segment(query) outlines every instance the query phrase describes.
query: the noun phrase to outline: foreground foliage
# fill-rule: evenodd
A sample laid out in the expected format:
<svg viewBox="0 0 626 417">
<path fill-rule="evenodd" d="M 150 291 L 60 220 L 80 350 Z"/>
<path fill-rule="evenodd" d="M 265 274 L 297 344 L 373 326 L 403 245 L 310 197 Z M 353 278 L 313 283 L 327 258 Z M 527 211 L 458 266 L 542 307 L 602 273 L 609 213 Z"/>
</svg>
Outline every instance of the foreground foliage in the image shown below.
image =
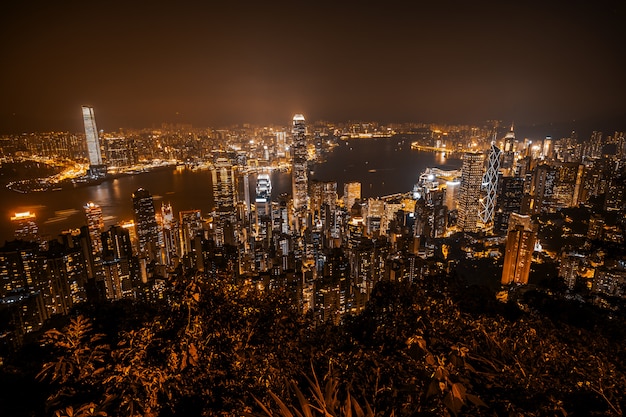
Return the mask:
<svg viewBox="0 0 626 417">
<path fill-rule="evenodd" d="M 74 316 L 65 327 L 48 331 L 43 339 L 46 358 L 37 377 L 49 394 L 45 406 L 47 415 L 68 416 L 147 416 L 194 415 L 323 416 L 502 415 L 621 415 L 626 406 L 623 338 L 604 332 L 603 328 L 589 329 L 551 320 L 544 315 L 495 302 L 493 294 L 451 283 L 444 276 L 418 283 L 379 282 L 365 310 L 359 316 L 347 317 L 341 325 L 314 326 L 310 318 L 300 314 L 277 292 L 266 294 L 243 290 L 226 281 L 197 274 L 176 282 L 168 304 L 152 311 L 138 305 L 125 306 L 122 314 L 100 313 L 90 310 Z"/>
</svg>

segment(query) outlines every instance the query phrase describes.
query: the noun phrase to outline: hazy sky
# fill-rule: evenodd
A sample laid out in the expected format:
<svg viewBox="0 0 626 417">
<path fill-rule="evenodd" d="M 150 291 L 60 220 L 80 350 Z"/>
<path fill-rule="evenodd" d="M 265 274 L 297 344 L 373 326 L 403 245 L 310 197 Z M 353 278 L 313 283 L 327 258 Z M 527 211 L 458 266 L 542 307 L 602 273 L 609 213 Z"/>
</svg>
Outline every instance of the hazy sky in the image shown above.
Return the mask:
<svg viewBox="0 0 626 417">
<path fill-rule="evenodd" d="M 493 118 L 524 124 L 560 123 L 575 120 L 618 122 L 614 128 L 626 129 L 626 48 L 624 32 L 626 1 L 436 1 L 424 2 L 306 1 L 215 1 L 65 0 L 1 2 L 0 12 L 0 133 L 45 130 L 82 131 L 80 105 L 94 105 L 98 128 L 111 131 L 121 127 L 147 127 L 165 122 L 184 122 L 199 126 L 220 126 L 231 123 L 288 123 L 294 113 L 304 113 L 308 120 L 375 120 L 383 122 L 478 122 Z"/>
</svg>

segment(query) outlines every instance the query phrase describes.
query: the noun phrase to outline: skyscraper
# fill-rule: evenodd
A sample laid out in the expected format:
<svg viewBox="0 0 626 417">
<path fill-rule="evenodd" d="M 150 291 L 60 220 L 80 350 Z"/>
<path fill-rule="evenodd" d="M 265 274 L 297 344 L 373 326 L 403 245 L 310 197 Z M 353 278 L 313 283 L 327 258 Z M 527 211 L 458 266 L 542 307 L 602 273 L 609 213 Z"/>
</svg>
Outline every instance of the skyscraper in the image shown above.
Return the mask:
<svg viewBox="0 0 626 417">
<path fill-rule="evenodd" d="M 296 211 L 307 206 L 308 176 L 307 169 L 307 150 L 305 117 L 301 114 L 296 114 L 293 118 L 293 126 L 292 133 L 293 137 L 292 154 L 292 180 L 293 206 Z"/>
<path fill-rule="evenodd" d="M 222 157 L 218 157 L 215 161 L 212 171 L 212 176 L 213 196 L 216 212 L 231 212 L 234 210 L 235 202 L 235 190 L 233 166 L 227 158 Z"/>
<path fill-rule="evenodd" d="M 102 251 L 102 247 L 101 234 L 104 228 L 104 224 L 101 206 L 89 201 L 84 207 L 87 220 L 87 224 L 92 245 L 92 252 L 95 254 Z"/>
<path fill-rule="evenodd" d="M 521 224 L 517 224 L 509 230 L 507 236 L 505 253 L 501 283 L 507 285 L 512 283 L 523 284 L 527 284 L 529 276 L 531 262 L 535 244 L 536 234 L 533 229 Z"/>
<path fill-rule="evenodd" d="M 479 204 L 483 174 L 484 155 L 481 153 L 464 153 L 463 158 L 461 180 L 460 194 L 458 206 L 458 217 L 457 224 L 461 231 L 474 232 L 478 231 L 479 209 Z"/>
<path fill-rule="evenodd" d="M 498 177 L 501 153 L 501 150 L 492 143 L 488 154 L 487 168 L 483 178 L 482 186 L 483 190 L 483 196 L 481 200 L 480 213 L 480 220 L 486 225 L 492 222 L 494 214 L 494 210 L 496 201 L 498 182 Z"/>
<path fill-rule="evenodd" d="M 83 119 L 90 166 L 89 171 L 92 176 L 100 176 L 106 174 L 106 168 L 103 164 L 98 133 L 95 120 L 94 110 L 92 107 L 82 106 Z"/>
<path fill-rule="evenodd" d="M 352 207 L 357 199 L 360 200 L 361 198 L 361 182 L 350 182 L 344 184 L 343 200 L 344 202 L 345 208 L 349 211 Z"/>
<path fill-rule="evenodd" d="M 267 216 L 270 214 L 271 194 L 272 189 L 270 177 L 268 174 L 264 174 L 262 173 L 257 176 L 256 194 L 255 203 L 256 212 L 259 217 L 263 216 Z"/>
<path fill-rule="evenodd" d="M 152 260 L 158 260 L 157 254 L 158 240 L 158 227 L 155 214 L 155 210 L 152 196 L 146 189 L 140 188 L 132 194 L 134 217 L 135 215 L 135 226 L 139 247 L 139 254 L 147 257 Z"/>
<path fill-rule="evenodd" d="M 522 201 L 524 194 L 524 178 L 518 177 L 505 177 L 501 176 L 499 182 L 499 186 L 494 215 L 494 232 L 504 234 L 507 230 L 509 219 L 511 213 L 521 213 L 522 209 Z"/>
</svg>

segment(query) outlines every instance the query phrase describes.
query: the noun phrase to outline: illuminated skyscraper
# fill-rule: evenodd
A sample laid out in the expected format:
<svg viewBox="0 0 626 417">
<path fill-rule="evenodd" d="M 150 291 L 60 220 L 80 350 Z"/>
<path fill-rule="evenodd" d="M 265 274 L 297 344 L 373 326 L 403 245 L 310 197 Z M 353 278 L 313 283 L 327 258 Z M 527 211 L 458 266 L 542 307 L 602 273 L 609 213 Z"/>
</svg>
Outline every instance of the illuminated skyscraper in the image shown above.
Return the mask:
<svg viewBox="0 0 626 417">
<path fill-rule="evenodd" d="M 347 210 L 351 209 L 357 199 L 360 200 L 361 198 L 361 182 L 350 182 L 344 184 L 344 189 L 343 198 L 344 204 Z"/>
<path fill-rule="evenodd" d="M 483 176 L 483 171 L 484 155 L 481 153 L 464 153 L 461 176 L 461 183 L 458 210 L 458 217 L 457 224 L 461 231 L 474 232 L 478 231 L 479 209 L 479 202 L 481 195 L 481 188 Z"/>
<path fill-rule="evenodd" d="M 536 234 L 534 230 L 521 224 L 518 224 L 509 230 L 507 237 L 501 284 L 506 285 L 513 283 L 522 284 L 527 284 L 532 260 L 532 256 L 535 246 Z"/>
<path fill-rule="evenodd" d="M 96 126 L 94 111 L 92 107 L 83 106 L 82 109 L 85 132 L 90 168 L 89 168 L 91 175 L 97 175 L 95 176 L 106 174 L 106 168 L 103 164 L 97 127 Z"/>
<path fill-rule="evenodd" d="M 215 161 L 212 171 L 212 175 L 213 197 L 216 212 L 233 212 L 235 205 L 235 179 L 232 165 L 227 158 L 219 157 Z"/>
<path fill-rule="evenodd" d="M 493 228 L 495 233 L 505 234 L 507 230 L 510 215 L 513 213 L 521 213 L 522 207 L 522 201 L 524 194 L 524 178 L 518 177 L 501 177 L 499 181 L 499 186 L 494 215 L 494 223 Z"/>
<path fill-rule="evenodd" d="M 271 192 L 272 189 L 270 177 L 268 174 L 259 174 L 257 178 L 256 193 L 255 204 L 257 216 L 266 216 L 270 214 Z"/>
<path fill-rule="evenodd" d="M 101 234 L 104 229 L 104 224 L 101 206 L 89 201 L 84 207 L 87 220 L 87 224 L 92 245 L 92 250 L 94 254 L 102 251 L 102 247 Z"/>
<path fill-rule="evenodd" d="M 482 184 L 483 196 L 480 202 L 480 220 L 486 225 L 492 222 L 493 219 L 497 193 L 499 166 L 500 162 L 501 150 L 492 143 L 490 150 L 488 154 L 487 169 L 484 175 Z"/>
<path fill-rule="evenodd" d="M 173 256 L 179 254 L 179 231 L 178 224 L 174 216 L 172 207 L 170 203 L 162 203 L 161 208 L 161 229 L 163 234 L 164 252 L 166 258 L 165 260 L 168 265 L 171 264 Z"/>
<path fill-rule="evenodd" d="M 300 114 L 296 114 L 293 118 L 293 126 L 292 133 L 293 137 L 292 154 L 292 180 L 293 206 L 295 210 L 306 208 L 307 204 L 308 179 L 306 129 L 304 116 Z"/>
<path fill-rule="evenodd" d="M 157 251 L 159 238 L 158 233 L 158 227 L 155 214 L 155 210 L 152 196 L 146 189 L 140 188 L 136 192 L 132 194 L 134 217 L 135 215 L 135 226 L 139 247 L 139 254 L 145 256 L 152 260 L 160 260 L 157 256 Z"/>
<path fill-rule="evenodd" d="M 201 214 L 201 210 L 195 210 L 179 211 L 180 235 L 180 255 L 183 256 L 190 253 L 195 249 L 193 245 L 197 236 L 203 237 L 204 231 L 203 227 L 204 223 Z"/>
<path fill-rule="evenodd" d="M 14 225 L 15 229 L 14 235 L 16 239 L 27 241 L 34 241 L 39 242 L 40 239 L 38 226 L 35 221 L 36 215 L 29 211 L 25 212 L 15 213 L 15 215 L 11 217 L 11 220 Z"/>
</svg>

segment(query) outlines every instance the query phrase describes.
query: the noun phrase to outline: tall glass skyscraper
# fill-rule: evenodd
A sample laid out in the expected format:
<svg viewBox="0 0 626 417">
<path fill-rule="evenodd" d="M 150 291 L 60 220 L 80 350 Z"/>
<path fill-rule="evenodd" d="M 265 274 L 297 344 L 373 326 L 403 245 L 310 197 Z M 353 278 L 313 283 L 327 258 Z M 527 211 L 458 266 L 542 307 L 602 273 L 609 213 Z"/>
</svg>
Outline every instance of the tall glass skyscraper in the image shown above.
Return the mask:
<svg viewBox="0 0 626 417">
<path fill-rule="evenodd" d="M 103 164 L 98 133 L 95 121 L 94 109 L 92 107 L 82 106 L 83 117 L 88 154 L 90 165 L 90 175 L 101 175 L 106 173 L 106 168 Z"/>
<path fill-rule="evenodd" d="M 292 133 L 293 137 L 292 154 L 292 180 L 293 206 L 296 211 L 307 206 L 308 181 L 307 164 L 307 151 L 305 117 L 301 114 L 296 114 L 293 118 L 293 126 Z"/>
<path fill-rule="evenodd" d="M 484 175 L 482 184 L 483 190 L 483 197 L 481 201 L 480 214 L 481 221 L 486 225 L 492 222 L 494 216 L 494 212 L 497 194 L 499 168 L 500 164 L 501 150 L 492 143 L 488 154 L 487 169 Z"/>
</svg>

